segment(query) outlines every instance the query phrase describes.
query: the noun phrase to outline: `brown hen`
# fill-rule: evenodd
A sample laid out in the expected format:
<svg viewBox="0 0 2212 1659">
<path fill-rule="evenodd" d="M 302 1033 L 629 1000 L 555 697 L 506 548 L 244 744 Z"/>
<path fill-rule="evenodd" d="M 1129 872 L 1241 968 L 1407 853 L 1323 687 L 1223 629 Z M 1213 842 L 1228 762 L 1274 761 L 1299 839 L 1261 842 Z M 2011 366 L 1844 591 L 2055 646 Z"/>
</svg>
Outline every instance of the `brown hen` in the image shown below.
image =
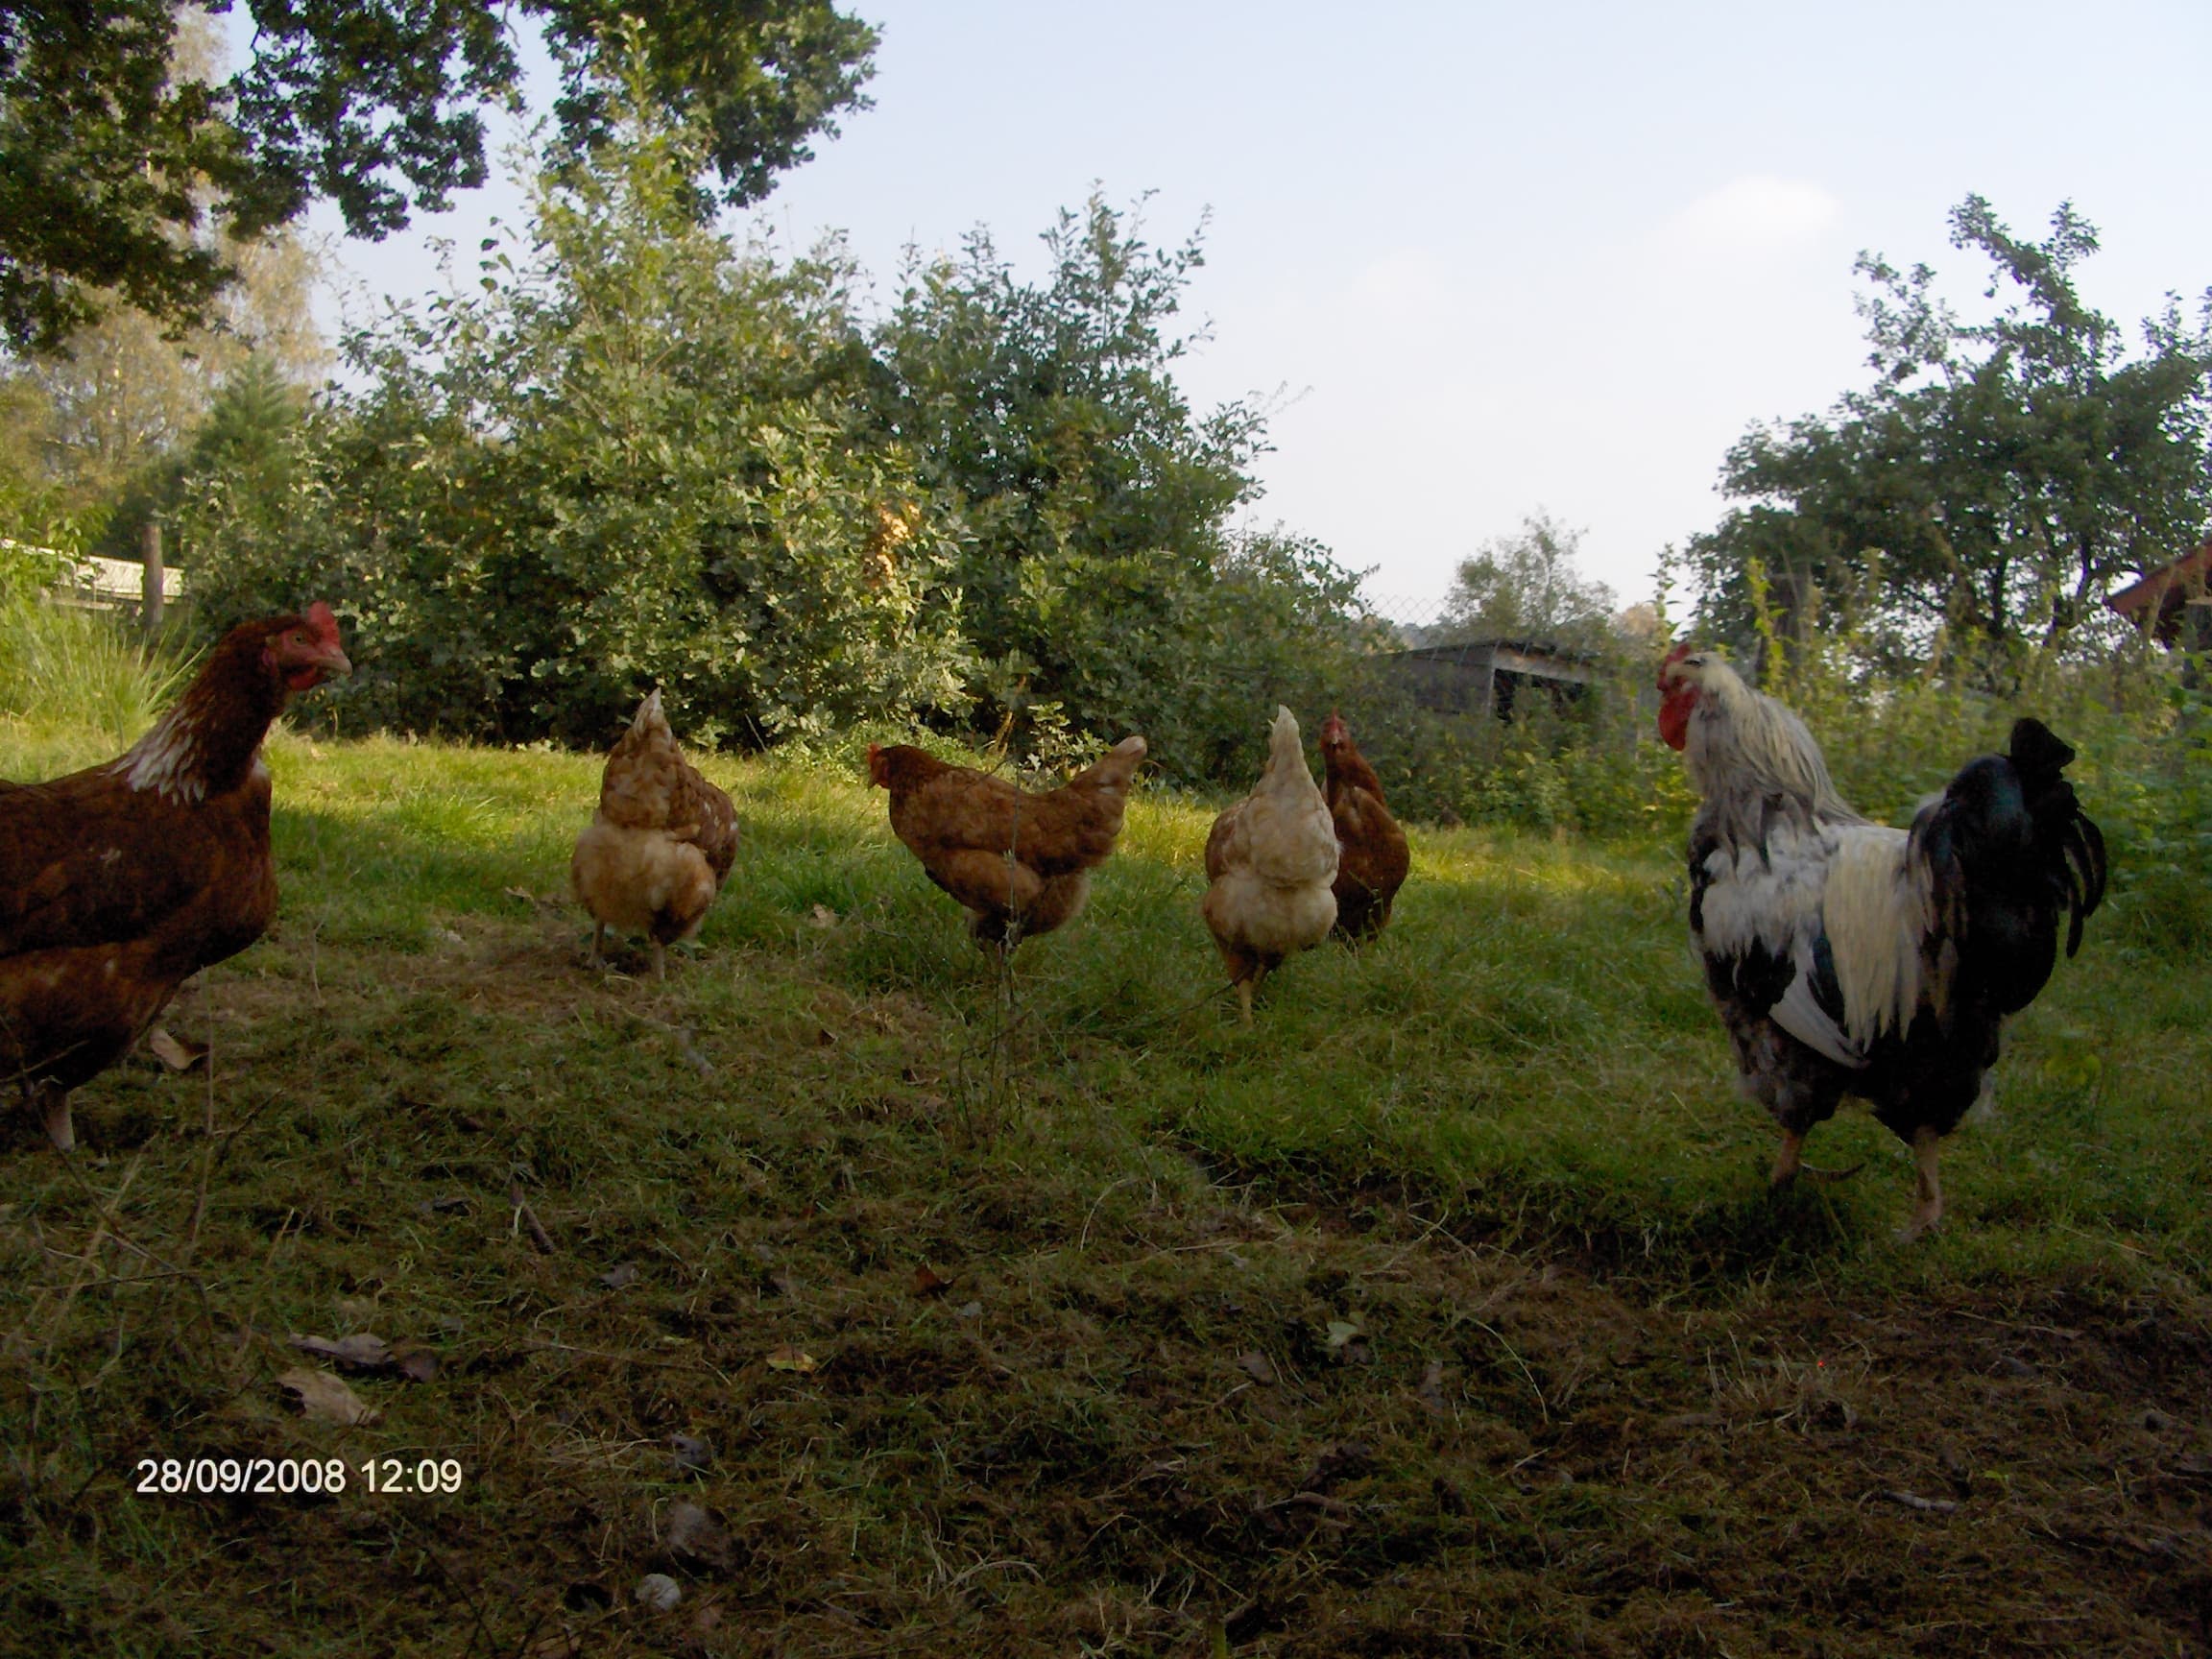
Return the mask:
<svg viewBox="0 0 2212 1659">
<path fill-rule="evenodd" d="M 1385 805 L 1382 784 L 1357 747 L 1341 715 L 1334 712 L 1321 728 L 1320 742 L 1326 775 L 1324 789 L 1340 851 L 1334 891 L 1337 903 L 1335 932 L 1357 943 L 1376 937 L 1389 922 L 1393 902 L 1409 870 L 1408 840 Z"/>
<path fill-rule="evenodd" d="M 916 747 L 869 745 L 870 781 L 890 791 L 890 820 L 895 835 L 922 863 L 930 879 L 968 909 L 976 942 L 1010 951 L 1022 938 L 1047 932 L 1072 919 L 1087 899 L 1090 870 L 1110 856 L 1122 825 L 1131 777 L 1147 750 L 1144 738 L 1132 734 L 1057 789 L 1033 795 L 988 774 L 942 761 Z"/>
<path fill-rule="evenodd" d="M 116 760 L 40 784 L 0 784 L 0 1066 L 63 1151 L 75 1144 L 68 1094 L 122 1057 L 156 1020 L 184 978 L 245 949 L 262 934 L 275 913 L 277 892 L 270 837 L 271 781 L 259 751 L 268 731 L 292 696 L 350 669 L 329 606 L 317 602 L 304 613 L 240 624 L 218 643 L 182 697 L 135 746 Z"/>
</svg>

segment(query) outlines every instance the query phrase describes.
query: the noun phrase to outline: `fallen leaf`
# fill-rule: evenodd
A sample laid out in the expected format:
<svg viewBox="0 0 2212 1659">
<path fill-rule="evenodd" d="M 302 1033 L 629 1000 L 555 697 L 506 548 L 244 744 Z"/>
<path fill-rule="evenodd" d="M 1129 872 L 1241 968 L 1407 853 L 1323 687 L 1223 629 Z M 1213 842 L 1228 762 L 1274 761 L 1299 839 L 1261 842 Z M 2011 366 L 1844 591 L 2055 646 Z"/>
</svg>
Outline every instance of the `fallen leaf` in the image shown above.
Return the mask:
<svg viewBox="0 0 2212 1659">
<path fill-rule="evenodd" d="M 1354 1440 L 1332 1445 L 1320 1454 L 1313 1467 L 1300 1483 L 1298 1490 L 1303 1493 L 1326 1493 L 1342 1480 L 1356 1478 L 1365 1473 L 1373 1466 L 1374 1453 L 1364 1442 Z"/>
<path fill-rule="evenodd" d="M 730 1534 L 698 1503 L 684 1502 L 672 1505 L 667 1514 L 667 1545 L 675 1554 L 726 1572 L 734 1564 L 735 1551 Z"/>
<path fill-rule="evenodd" d="M 836 913 L 824 904 L 817 902 L 812 906 L 809 916 L 810 925 L 818 928 L 827 928 L 834 926 L 839 919 Z"/>
<path fill-rule="evenodd" d="M 170 1070 L 179 1072 L 188 1071 L 205 1060 L 211 1050 L 209 1045 L 178 1038 L 165 1027 L 157 1026 L 146 1038 L 146 1047 Z"/>
<path fill-rule="evenodd" d="M 916 1267 L 912 1282 L 912 1291 L 917 1297 L 927 1298 L 942 1296 L 949 1290 L 952 1281 L 937 1274 L 927 1263 Z"/>
<path fill-rule="evenodd" d="M 1327 1348 L 1333 1353 L 1338 1352 L 1361 1334 L 1360 1327 L 1355 1323 L 1339 1320 L 1328 1323 L 1325 1341 Z"/>
<path fill-rule="evenodd" d="M 395 1362 L 398 1374 L 411 1382 L 426 1383 L 434 1380 L 441 1369 L 441 1360 L 431 1349 L 421 1347 L 409 1347 L 396 1352 Z"/>
<path fill-rule="evenodd" d="M 1278 1373 L 1266 1355 L 1258 1351 L 1251 1351 L 1238 1357 L 1236 1364 L 1256 1382 L 1263 1385 L 1272 1385 L 1278 1382 Z"/>
<path fill-rule="evenodd" d="M 597 1277 L 594 1283 L 610 1290 L 618 1290 L 626 1287 L 637 1281 L 639 1276 L 639 1270 L 634 1262 L 623 1262 Z"/>
<path fill-rule="evenodd" d="M 510 885 L 503 890 L 505 895 L 527 903 L 535 904 L 538 901 L 527 889 L 517 885 Z"/>
<path fill-rule="evenodd" d="M 378 1371 L 386 1368 L 392 1363 L 392 1350 L 383 1338 L 364 1332 L 334 1341 L 321 1337 L 294 1335 L 289 1338 L 292 1345 L 304 1351 L 331 1359 L 348 1368 L 365 1371 Z"/>
<path fill-rule="evenodd" d="M 781 1345 L 770 1352 L 765 1360 L 771 1369 L 801 1374 L 810 1374 L 819 1369 L 819 1363 L 814 1358 L 794 1346 Z"/>
<path fill-rule="evenodd" d="M 294 1395 L 303 1414 L 310 1419 L 351 1425 L 365 1424 L 374 1420 L 378 1412 L 360 1399 L 342 1380 L 327 1372 L 303 1368 L 280 1374 L 276 1380 L 279 1385 Z"/>
<path fill-rule="evenodd" d="M 970 1320 L 977 1318 L 982 1311 L 982 1304 L 978 1301 L 972 1301 L 961 1306 L 954 1310 L 954 1316 L 959 1319 Z"/>
</svg>

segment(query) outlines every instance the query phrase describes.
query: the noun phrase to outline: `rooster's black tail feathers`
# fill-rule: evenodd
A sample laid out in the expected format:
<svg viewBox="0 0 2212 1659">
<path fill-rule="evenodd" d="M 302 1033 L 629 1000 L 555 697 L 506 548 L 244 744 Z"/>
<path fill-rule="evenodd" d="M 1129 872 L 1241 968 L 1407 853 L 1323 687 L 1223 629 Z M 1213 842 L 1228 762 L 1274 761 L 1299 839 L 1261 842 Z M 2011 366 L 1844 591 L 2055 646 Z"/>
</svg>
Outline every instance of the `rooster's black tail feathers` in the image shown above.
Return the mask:
<svg viewBox="0 0 2212 1659">
<path fill-rule="evenodd" d="M 2070 959 L 2079 950 L 2084 920 L 2100 906 L 2105 891 L 2108 868 L 2103 836 L 2096 824 L 2081 812 L 2076 793 L 2061 774 L 2077 753 L 2037 720 L 2025 716 L 2015 723 L 2009 742 L 2009 757 L 2036 829 L 2036 842 L 2050 859 L 2053 878 L 2062 886 L 2069 916 L 2066 953 Z"/>
</svg>

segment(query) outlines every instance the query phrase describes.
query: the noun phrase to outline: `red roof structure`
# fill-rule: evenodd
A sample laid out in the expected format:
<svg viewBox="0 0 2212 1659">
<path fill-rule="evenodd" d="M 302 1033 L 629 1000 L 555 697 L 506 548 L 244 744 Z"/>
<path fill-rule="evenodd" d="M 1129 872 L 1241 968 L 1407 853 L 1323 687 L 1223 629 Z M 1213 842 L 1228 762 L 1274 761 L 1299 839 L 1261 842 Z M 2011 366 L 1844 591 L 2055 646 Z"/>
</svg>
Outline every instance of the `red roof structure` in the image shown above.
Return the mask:
<svg viewBox="0 0 2212 1659">
<path fill-rule="evenodd" d="M 2212 540 L 2208 540 L 2192 552 L 2105 599 L 2107 606 L 2141 628 L 2148 619 L 2159 643 L 2173 647 L 2180 637 L 2185 611 L 2192 601 L 2205 601 L 2212 579 Z"/>
</svg>

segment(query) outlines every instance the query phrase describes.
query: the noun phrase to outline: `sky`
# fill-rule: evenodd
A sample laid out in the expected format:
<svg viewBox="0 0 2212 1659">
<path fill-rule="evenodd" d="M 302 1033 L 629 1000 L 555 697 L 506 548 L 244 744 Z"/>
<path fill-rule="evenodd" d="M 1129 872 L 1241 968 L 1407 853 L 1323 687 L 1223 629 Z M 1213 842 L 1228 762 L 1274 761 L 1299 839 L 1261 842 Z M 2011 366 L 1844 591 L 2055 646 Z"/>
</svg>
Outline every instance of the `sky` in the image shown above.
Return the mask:
<svg viewBox="0 0 2212 1659">
<path fill-rule="evenodd" d="M 1093 193 L 1142 208 L 1149 238 L 1170 245 L 1206 227 L 1185 314 L 1210 330 L 1179 375 L 1198 409 L 1257 394 L 1276 407 L 1248 528 L 1284 527 L 1325 542 L 1385 609 L 1408 614 L 1441 601 L 1458 562 L 1540 511 L 1581 532 L 1580 567 L 1630 602 L 1649 596 L 1660 549 L 1713 526 L 1726 507 L 1714 487 L 1727 447 L 1752 424 L 1818 412 L 1868 379 L 1852 261 L 1862 249 L 1934 266 L 1961 309 L 1983 308 L 1986 265 L 1948 247 L 1948 210 L 1973 192 L 2017 232 L 2038 238 L 2066 200 L 2102 230 L 2104 250 L 2080 272 L 2085 299 L 2130 327 L 2178 291 L 2192 309 L 2212 280 L 2203 78 L 2212 65 L 2212 6 L 2200 1 L 1850 4 L 1245 4 L 1220 0 L 842 0 L 881 30 L 871 99 L 734 228 L 799 252 L 840 230 L 888 305 L 904 248 L 951 251 L 977 225 L 1027 274 L 1044 274 L 1040 232 Z M 494 184 L 383 245 L 339 245 L 327 316 L 440 286 L 427 239 L 443 234 L 470 251 L 492 213 L 517 218 L 517 192 Z"/>
</svg>

